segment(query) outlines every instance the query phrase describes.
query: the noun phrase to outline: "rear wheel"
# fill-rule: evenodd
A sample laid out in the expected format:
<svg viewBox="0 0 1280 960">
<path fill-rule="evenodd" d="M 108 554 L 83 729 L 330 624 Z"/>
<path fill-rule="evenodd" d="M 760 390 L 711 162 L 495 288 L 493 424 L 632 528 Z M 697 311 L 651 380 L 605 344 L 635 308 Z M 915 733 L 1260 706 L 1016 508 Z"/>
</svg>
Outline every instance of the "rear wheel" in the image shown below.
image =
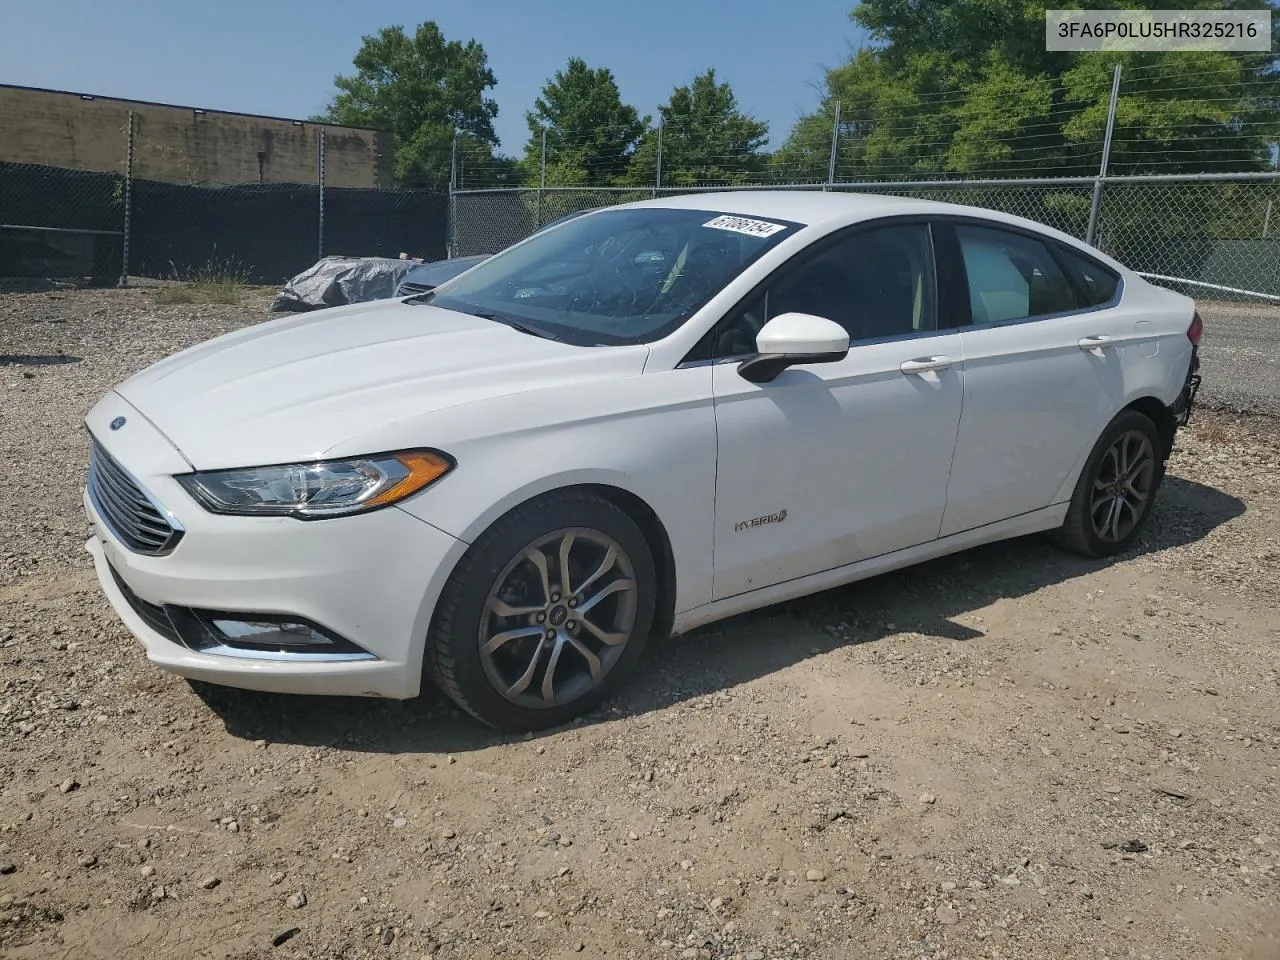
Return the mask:
<svg viewBox="0 0 1280 960">
<path fill-rule="evenodd" d="M 1164 477 L 1164 453 L 1158 430 L 1148 417 L 1134 409 L 1125 409 L 1111 422 L 1099 438 L 1078 480 L 1064 524 L 1056 534 L 1056 539 L 1065 547 L 1086 556 L 1097 557 L 1123 552 L 1136 539 L 1149 517 L 1156 493 Z"/>
<path fill-rule="evenodd" d="M 453 701 L 479 719 L 498 728 L 526 730 L 558 725 L 591 709 L 622 681 L 640 656 L 653 620 L 656 589 L 654 562 L 644 535 L 626 513 L 607 500 L 586 492 L 562 491 L 540 497 L 502 517 L 471 546 L 444 588 L 427 642 L 426 665 L 433 680 Z"/>
</svg>

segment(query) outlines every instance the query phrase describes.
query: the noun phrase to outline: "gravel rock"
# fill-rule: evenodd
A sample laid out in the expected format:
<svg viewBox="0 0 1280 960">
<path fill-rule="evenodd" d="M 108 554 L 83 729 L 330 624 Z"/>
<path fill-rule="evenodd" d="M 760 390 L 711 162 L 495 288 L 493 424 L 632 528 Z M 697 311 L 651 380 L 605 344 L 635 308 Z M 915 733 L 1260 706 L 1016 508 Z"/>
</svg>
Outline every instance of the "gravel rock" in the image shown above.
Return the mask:
<svg viewBox="0 0 1280 960">
<path fill-rule="evenodd" d="M 289 895 L 285 900 L 286 906 L 292 909 L 301 909 L 307 905 L 308 899 L 305 891 L 300 890 Z"/>
<path fill-rule="evenodd" d="M 300 928 L 293 927 L 280 930 L 271 939 L 271 943 L 273 947 L 279 947 L 301 932 Z"/>
<path fill-rule="evenodd" d="M 814 882 L 819 882 L 825 880 L 826 876 L 825 872 L 819 869 L 810 869 L 806 871 L 805 877 L 807 881 Z"/>
</svg>

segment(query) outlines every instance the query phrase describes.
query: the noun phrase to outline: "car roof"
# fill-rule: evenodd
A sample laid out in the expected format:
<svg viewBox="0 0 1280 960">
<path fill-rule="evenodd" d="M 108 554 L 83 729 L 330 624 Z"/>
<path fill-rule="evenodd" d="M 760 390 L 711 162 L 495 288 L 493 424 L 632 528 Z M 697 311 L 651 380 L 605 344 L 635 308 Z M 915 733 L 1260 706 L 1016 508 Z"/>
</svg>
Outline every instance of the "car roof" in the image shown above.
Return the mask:
<svg viewBox="0 0 1280 960">
<path fill-rule="evenodd" d="M 811 225 L 834 219 L 860 219 L 888 212 L 903 213 L 905 206 L 920 204 L 931 209 L 937 204 L 889 195 L 791 190 L 748 190 L 744 191 L 724 191 L 684 194 L 643 201 L 629 205 L 683 209 L 709 209 L 737 215 L 771 218 Z"/>
<path fill-rule="evenodd" d="M 974 217 L 1031 230 L 1084 251 L 1113 268 L 1124 271 L 1125 267 L 1113 258 L 1067 233 L 1041 222 L 985 207 L 873 193 L 814 190 L 749 190 L 715 191 L 677 195 L 630 203 L 623 206 L 708 210 L 741 216 L 790 221 L 808 226 L 836 223 L 851 224 L 884 216 L 943 215 Z"/>
</svg>

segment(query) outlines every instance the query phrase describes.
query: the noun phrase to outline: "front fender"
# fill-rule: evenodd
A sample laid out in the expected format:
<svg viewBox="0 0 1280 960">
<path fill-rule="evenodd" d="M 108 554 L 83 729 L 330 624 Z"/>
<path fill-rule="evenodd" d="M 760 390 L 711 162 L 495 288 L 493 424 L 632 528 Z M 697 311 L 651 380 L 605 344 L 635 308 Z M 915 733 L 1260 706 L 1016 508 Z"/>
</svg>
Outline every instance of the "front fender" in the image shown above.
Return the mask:
<svg viewBox="0 0 1280 960">
<path fill-rule="evenodd" d="M 711 600 L 716 469 L 716 428 L 709 383 L 710 369 L 704 368 L 643 375 L 599 386 L 571 399 L 561 392 L 558 404 L 534 393 L 512 402 L 488 405 L 483 417 L 469 416 L 471 430 L 440 416 L 426 438 L 453 456 L 458 464 L 450 474 L 400 505 L 401 509 L 463 541 L 472 543 L 505 512 L 541 494 L 576 485 L 595 484 L 621 489 L 647 504 L 667 531 L 675 566 L 677 612 Z M 569 419 L 564 409 L 589 411 Z"/>
</svg>

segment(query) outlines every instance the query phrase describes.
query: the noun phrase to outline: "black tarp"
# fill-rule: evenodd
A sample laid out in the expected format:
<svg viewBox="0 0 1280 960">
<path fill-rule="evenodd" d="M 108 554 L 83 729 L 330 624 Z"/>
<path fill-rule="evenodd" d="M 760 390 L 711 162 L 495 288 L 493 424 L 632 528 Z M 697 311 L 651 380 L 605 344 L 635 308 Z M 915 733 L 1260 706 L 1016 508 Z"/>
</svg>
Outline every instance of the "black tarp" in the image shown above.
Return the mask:
<svg viewBox="0 0 1280 960">
<path fill-rule="evenodd" d="M 133 186 L 132 222 L 129 272 L 138 276 L 185 279 L 198 272 L 233 273 L 248 283 L 280 283 L 318 258 L 318 187 L 298 184 L 257 184 L 222 186 L 193 186 L 135 179 Z"/>
<path fill-rule="evenodd" d="M 98 280 L 115 279 L 120 276 L 124 211 L 124 179 L 116 174 L 87 172 L 33 164 L 0 163 L 0 248 L 0 277 L 20 278 L 41 277 L 86 277 Z"/>
<path fill-rule="evenodd" d="M 325 188 L 322 245 L 320 187 L 309 184 L 252 183 L 229 185 L 185 184 L 133 179 L 127 273 L 137 276 L 186 280 L 199 273 L 234 274 L 246 283 L 281 284 L 326 255 L 397 258 L 403 251 L 416 259 L 437 259 L 445 253 L 447 198 L 427 191 L 401 189 Z M 22 230 L 0 229 L 0 277 L 118 278 L 121 273 L 126 190 L 124 177 L 116 173 L 93 173 L 40 165 L 0 163 L 0 223 L 21 226 Z"/>
</svg>

